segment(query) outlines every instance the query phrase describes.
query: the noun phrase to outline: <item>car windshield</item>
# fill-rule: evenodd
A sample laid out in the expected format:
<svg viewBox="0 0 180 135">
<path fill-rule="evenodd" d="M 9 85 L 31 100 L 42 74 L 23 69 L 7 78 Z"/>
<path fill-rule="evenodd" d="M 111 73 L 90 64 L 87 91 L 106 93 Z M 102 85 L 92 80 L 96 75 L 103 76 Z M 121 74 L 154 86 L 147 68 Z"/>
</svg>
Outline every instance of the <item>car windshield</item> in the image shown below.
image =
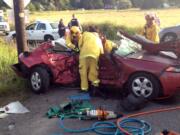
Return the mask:
<svg viewBox="0 0 180 135">
<path fill-rule="evenodd" d="M 118 48 L 115 52 L 115 54 L 119 55 L 120 56 L 127 56 L 131 54 L 136 53 L 142 50 L 142 49 L 141 45 L 135 42 L 134 41 L 123 36 L 121 37 L 124 39 L 121 39 L 120 44 L 120 46 Z"/>
<path fill-rule="evenodd" d="M 54 29 L 58 29 L 58 23 L 50 23 L 50 24 L 53 30 Z"/>
</svg>

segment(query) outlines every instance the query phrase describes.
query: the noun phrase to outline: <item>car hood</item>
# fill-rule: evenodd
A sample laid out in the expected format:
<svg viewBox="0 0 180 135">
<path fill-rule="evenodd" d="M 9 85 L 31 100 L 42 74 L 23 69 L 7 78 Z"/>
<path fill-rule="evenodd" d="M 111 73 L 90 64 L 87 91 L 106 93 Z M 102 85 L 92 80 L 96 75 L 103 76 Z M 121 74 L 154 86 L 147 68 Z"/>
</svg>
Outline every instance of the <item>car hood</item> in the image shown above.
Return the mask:
<svg viewBox="0 0 180 135">
<path fill-rule="evenodd" d="M 160 52 L 159 54 L 155 55 L 156 54 L 151 54 L 145 51 L 141 51 L 139 52 L 128 56 L 128 58 L 130 58 L 134 59 L 147 61 L 160 63 L 164 64 L 173 65 L 177 65 L 179 63 L 177 59 L 175 54 L 170 52 Z"/>
</svg>

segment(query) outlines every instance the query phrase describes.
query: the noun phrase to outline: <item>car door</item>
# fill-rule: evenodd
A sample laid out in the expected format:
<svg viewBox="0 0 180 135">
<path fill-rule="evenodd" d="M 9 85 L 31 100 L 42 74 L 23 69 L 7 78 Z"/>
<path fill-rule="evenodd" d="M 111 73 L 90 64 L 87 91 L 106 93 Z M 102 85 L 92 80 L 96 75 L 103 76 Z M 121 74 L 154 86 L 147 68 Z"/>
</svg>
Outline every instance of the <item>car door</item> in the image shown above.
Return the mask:
<svg viewBox="0 0 180 135">
<path fill-rule="evenodd" d="M 59 46 L 58 48 L 55 46 L 52 53 L 50 55 L 49 53 L 49 58 L 54 74 L 56 84 L 57 83 L 65 84 L 72 83 L 78 80 L 78 61 L 77 55 L 73 55 L 66 49 L 62 46 L 61 47 Z"/>
<path fill-rule="evenodd" d="M 40 41 L 44 40 L 44 36 L 47 29 L 47 27 L 45 23 L 38 23 L 38 24 L 35 31 L 34 30 L 33 38 L 34 36 L 34 40 L 39 40 Z"/>
<path fill-rule="evenodd" d="M 99 62 L 99 77 L 102 82 L 105 81 L 112 84 L 113 83 L 119 79 L 121 71 L 121 66 L 120 66 L 121 64 L 116 62 L 113 56 L 114 55 L 109 54 L 105 54 L 101 56 Z"/>
<path fill-rule="evenodd" d="M 31 24 L 28 26 L 26 28 L 27 39 L 30 40 L 34 40 L 33 35 L 35 30 L 36 24 L 37 23 L 32 23 L 34 24 Z"/>
</svg>

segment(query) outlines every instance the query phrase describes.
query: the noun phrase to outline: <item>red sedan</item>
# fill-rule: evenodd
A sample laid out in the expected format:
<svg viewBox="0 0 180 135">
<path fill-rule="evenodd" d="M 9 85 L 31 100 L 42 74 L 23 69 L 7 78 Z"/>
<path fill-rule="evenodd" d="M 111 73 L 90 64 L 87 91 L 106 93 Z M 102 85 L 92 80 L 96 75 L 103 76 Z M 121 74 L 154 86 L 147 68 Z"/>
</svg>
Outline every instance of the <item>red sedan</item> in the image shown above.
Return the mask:
<svg viewBox="0 0 180 135">
<path fill-rule="evenodd" d="M 121 40 L 120 46 L 110 54 L 105 54 L 100 57 L 99 66 L 99 77 L 101 81 L 101 85 L 112 86 L 112 88 L 117 88 L 121 91 L 121 90 L 126 88 L 127 91 L 137 96 L 142 96 L 148 99 L 152 99 L 156 98 L 160 96 L 169 96 L 174 94 L 180 87 L 180 65 L 175 54 L 171 53 L 163 52 L 158 53 L 160 54 L 153 55 L 149 53 L 142 49 L 142 44 L 139 44 L 132 40 L 126 37 Z M 78 62 L 78 55 L 69 49 L 64 45 L 57 43 L 53 44 L 49 42 L 41 44 L 37 49 L 30 53 L 26 52 L 19 55 L 20 63 L 13 65 L 13 69 L 15 70 L 17 74 L 29 79 L 30 85 L 33 91 L 37 93 L 43 92 L 49 88 L 50 82 L 62 84 L 66 84 L 79 83 Z"/>
</svg>

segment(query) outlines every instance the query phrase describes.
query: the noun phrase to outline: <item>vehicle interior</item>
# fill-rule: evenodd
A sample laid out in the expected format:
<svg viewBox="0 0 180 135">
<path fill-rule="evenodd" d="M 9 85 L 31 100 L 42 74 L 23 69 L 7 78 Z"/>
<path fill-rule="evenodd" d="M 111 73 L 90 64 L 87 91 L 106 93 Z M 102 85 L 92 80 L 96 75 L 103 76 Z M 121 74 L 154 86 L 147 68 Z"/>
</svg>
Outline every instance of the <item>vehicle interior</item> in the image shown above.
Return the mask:
<svg viewBox="0 0 180 135">
<path fill-rule="evenodd" d="M 65 41 L 62 37 L 61 39 L 60 39 L 53 41 L 52 40 L 53 47 L 53 51 L 58 53 L 59 52 L 72 52 L 72 50 L 66 46 Z"/>
</svg>

